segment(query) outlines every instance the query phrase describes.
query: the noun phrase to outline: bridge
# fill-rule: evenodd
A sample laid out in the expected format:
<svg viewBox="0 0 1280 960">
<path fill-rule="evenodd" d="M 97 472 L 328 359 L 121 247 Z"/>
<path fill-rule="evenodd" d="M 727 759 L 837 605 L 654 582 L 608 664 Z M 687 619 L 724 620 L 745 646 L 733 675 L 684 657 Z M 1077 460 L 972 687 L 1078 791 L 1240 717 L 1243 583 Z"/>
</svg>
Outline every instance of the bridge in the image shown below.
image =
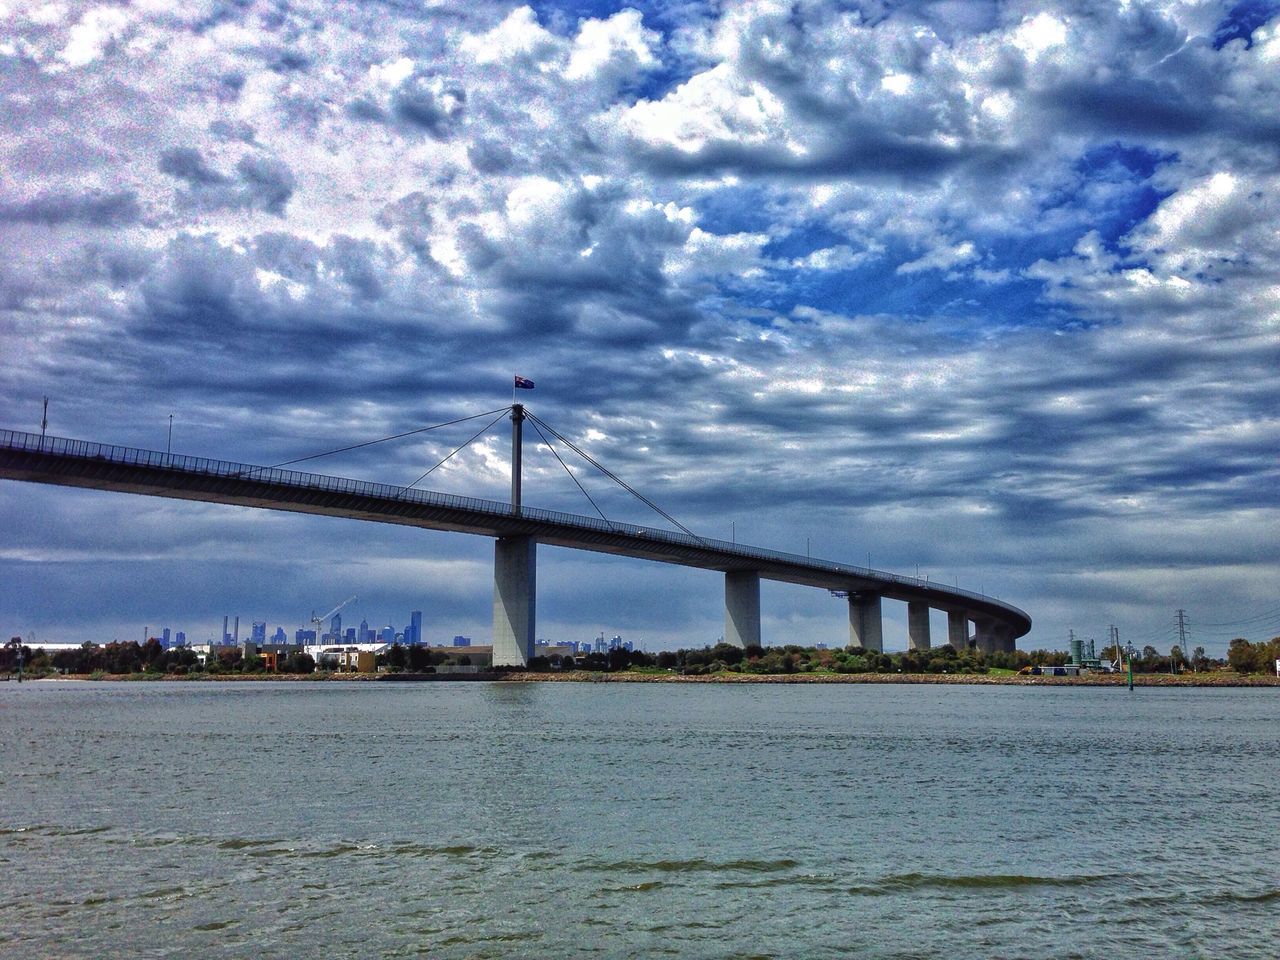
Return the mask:
<svg viewBox="0 0 1280 960">
<path fill-rule="evenodd" d="M 525 666 L 534 652 L 536 604 L 536 548 L 539 543 L 723 572 L 726 641 L 740 647 L 761 644 L 760 583 L 762 579 L 812 586 L 847 595 L 850 644 L 874 651 L 883 650 L 882 601 L 906 602 L 909 649 L 930 648 L 930 610 L 939 608 L 947 613 L 947 641 L 960 650 L 972 645 L 982 652 L 1012 651 L 1016 639 L 1030 631 L 1031 618 L 1017 607 L 974 592 L 886 572 L 662 529 L 527 507 L 520 500 L 523 406 L 513 403 L 512 503 L 486 500 L 316 474 L 0 429 L 0 478 L 398 524 L 495 538 L 492 658 L 495 666 Z"/>
</svg>

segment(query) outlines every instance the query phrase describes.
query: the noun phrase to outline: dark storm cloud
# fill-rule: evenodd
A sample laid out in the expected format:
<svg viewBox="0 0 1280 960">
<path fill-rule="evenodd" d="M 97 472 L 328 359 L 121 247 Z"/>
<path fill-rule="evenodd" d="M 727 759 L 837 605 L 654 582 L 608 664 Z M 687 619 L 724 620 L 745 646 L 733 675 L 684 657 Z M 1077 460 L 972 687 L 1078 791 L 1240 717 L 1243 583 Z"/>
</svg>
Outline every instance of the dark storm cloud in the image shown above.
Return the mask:
<svg viewBox="0 0 1280 960">
<path fill-rule="evenodd" d="M 141 212 L 136 193 L 131 190 L 112 191 L 91 190 L 75 194 L 44 193 L 25 201 L 0 200 L 0 222 L 39 224 L 49 226 L 68 224 L 78 224 L 95 227 L 124 226 L 135 223 L 140 219 Z"/>
<path fill-rule="evenodd" d="M 185 181 L 193 187 L 215 186 L 229 183 L 231 178 L 210 168 L 199 151 L 191 147 L 175 147 L 164 151 L 160 156 L 159 165 L 161 172 Z"/>
<path fill-rule="evenodd" d="M 456 123 L 463 114 L 466 96 L 461 87 L 430 75 L 415 74 L 402 81 L 392 96 L 392 112 L 396 118 L 409 127 L 418 129 L 439 140 L 447 139 Z"/>
<path fill-rule="evenodd" d="M 866 127 L 825 143 L 816 153 L 799 156 L 782 145 L 748 145 L 733 141 L 712 142 L 694 152 L 669 148 L 638 148 L 646 165 L 656 173 L 686 176 L 730 171 L 749 178 L 790 177 L 824 179 L 835 177 L 856 177 L 908 181 L 918 184 L 922 179 L 939 177 L 965 164 L 998 165 L 1007 163 L 1014 155 L 982 146 L 964 150 L 923 138 L 904 137 L 894 132 Z"/>
<path fill-rule="evenodd" d="M 514 155 L 509 146 L 501 142 L 486 140 L 482 140 L 471 144 L 468 148 L 468 156 L 473 166 L 478 172 L 487 174 L 500 173 L 509 169 L 514 161 Z"/>
<path fill-rule="evenodd" d="M 280 216 L 292 195 L 296 182 L 291 170 L 282 161 L 248 152 L 236 163 L 235 176 L 222 173 L 211 167 L 197 149 L 189 147 L 176 147 L 163 151 L 158 164 L 161 171 L 187 183 L 191 188 L 183 197 L 188 203 L 205 208 L 255 208 Z"/>
<path fill-rule="evenodd" d="M 372 122 L 386 122 L 389 118 L 387 112 L 369 97 L 365 96 L 360 96 L 351 101 L 346 108 L 348 115 L 357 120 Z"/>
<path fill-rule="evenodd" d="M 255 131 L 253 126 L 246 122 L 221 119 L 213 121 L 209 124 L 209 130 L 212 134 L 220 139 L 230 141 L 234 140 L 253 145 L 255 137 Z"/>
</svg>

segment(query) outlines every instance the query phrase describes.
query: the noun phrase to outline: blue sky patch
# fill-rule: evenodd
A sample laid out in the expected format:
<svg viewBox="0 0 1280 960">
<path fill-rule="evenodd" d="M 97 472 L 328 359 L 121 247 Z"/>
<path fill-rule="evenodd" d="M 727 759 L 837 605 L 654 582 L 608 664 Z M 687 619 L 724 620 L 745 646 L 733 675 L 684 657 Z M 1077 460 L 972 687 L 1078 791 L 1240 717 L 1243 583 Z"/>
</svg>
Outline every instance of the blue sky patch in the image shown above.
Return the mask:
<svg viewBox="0 0 1280 960">
<path fill-rule="evenodd" d="M 1252 48 L 1252 34 L 1258 28 L 1280 13 L 1280 3 L 1275 0 L 1244 0 L 1232 8 L 1218 26 L 1214 38 L 1215 50 L 1234 40 L 1243 38 L 1248 48 Z"/>
</svg>

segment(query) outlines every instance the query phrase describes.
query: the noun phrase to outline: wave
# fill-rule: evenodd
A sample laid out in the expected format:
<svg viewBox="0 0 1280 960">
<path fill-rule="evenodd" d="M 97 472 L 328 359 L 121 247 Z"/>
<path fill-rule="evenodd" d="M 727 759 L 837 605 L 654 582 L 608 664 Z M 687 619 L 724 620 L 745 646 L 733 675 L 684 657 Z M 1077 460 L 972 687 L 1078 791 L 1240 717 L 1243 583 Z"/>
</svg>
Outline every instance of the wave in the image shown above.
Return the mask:
<svg viewBox="0 0 1280 960">
<path fill-rule="evenodd" d="M 850 887 L 847 892 L 858 895 L 885 895 L 907 890 L 930 889 L 964 889 L 979 890 L 1033 888 L 1066 888 L 1087 886 L 1109 882 L 1120 879 L 1119 875 L 1108 874 L 1063 876 L 1058 877 L 1014 874 L 944 875 L 914 872 L 883 877 L 872 884 Z"/>
<path fill-rule="evenodd" d="M 572 868 L 575 872 L 600 872 L 609 873 L 654 871 L 664 873 L 686 873 L 731 871 L 765 873 L 785 871 L 800 866 L 799 862 L 791 859 L 765 860 L 741 859 L 725 861 L 716 861 L 698 858 L 686 860 L 628 860 L 608 862 L 589 862 L 576 865 Z"/>
</svg>

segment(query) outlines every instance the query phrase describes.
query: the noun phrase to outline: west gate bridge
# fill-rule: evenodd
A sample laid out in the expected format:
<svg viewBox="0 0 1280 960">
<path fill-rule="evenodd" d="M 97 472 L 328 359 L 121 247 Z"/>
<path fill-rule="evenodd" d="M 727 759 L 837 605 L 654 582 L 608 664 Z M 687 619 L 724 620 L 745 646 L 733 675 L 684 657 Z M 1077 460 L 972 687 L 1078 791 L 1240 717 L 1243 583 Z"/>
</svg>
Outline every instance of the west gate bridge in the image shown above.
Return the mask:
<svg viewBox="0 0 1280 960">
<path fill-rule="evenodd" d="M 526 666 L 534 651 L 536 603 L 536 548 L 539 543 L 723 572 L 725 641 L 741 647 L 761 644 L 760 581 L 764 579 L 811 586 L 847 595 L 850 643 L 876 652 L 883 649 L 882 603 L 886 600 L 906 603 L 909 648 L 930 648 L 930 610 L 939 608 L 947 613 L 947 641 L 960 650 L 972 645 L 982 652 L 1012 651 L 1017 638 L 1030 631 L 1031 618 L 1017 607 L 978 593 L 878 570 L 701 537 L 681 528 L 681 532 L 527 507 L 521 503 L 522 427 L 526 414 L 523 404 L 509 407 L 512 424 L 512 495 L 510 503 L 444 494 L 407 487 L 0 429 L 0 478 L 32 482 L 331 516 L 487 536 L 494 539 L 493 656 L 494 666 Z"/>
</svg>

